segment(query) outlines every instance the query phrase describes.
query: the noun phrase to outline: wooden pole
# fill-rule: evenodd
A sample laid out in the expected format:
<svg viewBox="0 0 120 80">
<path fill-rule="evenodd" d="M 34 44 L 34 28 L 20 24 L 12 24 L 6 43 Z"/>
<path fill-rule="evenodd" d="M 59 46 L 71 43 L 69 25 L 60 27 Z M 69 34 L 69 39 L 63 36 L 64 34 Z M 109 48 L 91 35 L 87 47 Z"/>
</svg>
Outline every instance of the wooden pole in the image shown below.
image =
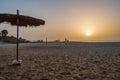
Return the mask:
<svg viewBox="0 0 120 80">
<path fill-rule="evenodd" d="M 16 59 L 18 62 L 19 58 L 19 10 L 17 10 L 17 17 L 18 15 L 17 22 L 17 44 L 16 47 L 17 45 L 16 50 Z"/>
<path fill-rule="evenodd" d="M 46 46 L 47 44 L 47 36 L 46 38 Z"/>
</svg>

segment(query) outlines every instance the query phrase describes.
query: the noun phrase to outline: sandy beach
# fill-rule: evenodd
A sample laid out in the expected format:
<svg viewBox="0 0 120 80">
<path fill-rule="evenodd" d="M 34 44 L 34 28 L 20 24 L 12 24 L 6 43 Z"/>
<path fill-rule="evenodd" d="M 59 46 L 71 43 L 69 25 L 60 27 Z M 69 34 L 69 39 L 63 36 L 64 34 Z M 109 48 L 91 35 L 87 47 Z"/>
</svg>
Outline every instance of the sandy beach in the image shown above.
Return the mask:
<svg viewBox="0 0 120 80">
<path fill-rule="evenodd" d="M 23 61 L 21 65 L 19 66 L 15 66 L 11 65 L 13 59 L 14 61 L 16 54 L 16 45 L 14 44 L 6 44 L 2 43 L 1 45 L 0 43 L 0 80 L 39 80 L 45 77 L 49 80 L 120 80 L 120 43 L 69 43 L 66 45 L 63 43 L 48 43 L 48 45 L 45 45 L 45 43 L 28 43 L 20 44 L 19 53 L 19 59 Z"/>
</svg>

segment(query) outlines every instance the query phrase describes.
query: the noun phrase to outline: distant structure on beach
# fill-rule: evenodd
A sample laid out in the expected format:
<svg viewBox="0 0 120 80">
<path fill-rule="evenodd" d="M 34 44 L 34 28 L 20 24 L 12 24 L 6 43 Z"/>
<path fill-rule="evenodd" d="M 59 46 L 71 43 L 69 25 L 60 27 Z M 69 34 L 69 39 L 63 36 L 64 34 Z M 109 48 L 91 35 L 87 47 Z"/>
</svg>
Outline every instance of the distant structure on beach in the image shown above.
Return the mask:
<svg viewBox="0 0 120 80">
<path fill-rule="evenodd" d="M 56 40 L 53 42 L 60 42 L 60 40 Z"/>
<path fill-rule="evenodd" d="M 69 42 L 70 41 L 66 38 L 65 37 L 65 42 Z"/>
<path fill-rule="evenodd" d="M 63 41 L 61 41 L 58 39 L 53 42 L 55 42 L 59 43 L 60 42 L 67 44 L 69 41 L 66 37 Z"/>
<path fill-rule="evenodd" d="M 45 41 L 41 40 L 37 40 L 37 41 L 32 42 L 34 43 L 43 43 Z"/>
<path fill-rule="evenodd" d="M 64 42 L 66 45 L 69 41 L 66 37 Z"/>
</svg>

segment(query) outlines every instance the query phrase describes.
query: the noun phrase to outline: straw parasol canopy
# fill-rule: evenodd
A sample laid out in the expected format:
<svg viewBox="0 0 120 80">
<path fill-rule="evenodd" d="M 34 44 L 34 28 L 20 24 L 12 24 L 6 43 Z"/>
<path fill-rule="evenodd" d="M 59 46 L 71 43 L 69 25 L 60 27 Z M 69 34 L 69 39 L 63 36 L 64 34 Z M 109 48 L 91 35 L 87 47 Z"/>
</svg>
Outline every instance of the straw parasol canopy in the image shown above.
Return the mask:
<svg viewBox="0 0 120 80">
<path fill-rule="evenodd" d="M 17 20 L 18 18 L 19 20 L 19 26 L 26 26 L 24 27 L 31 26 L 35 26 L 44 25 L 45 23 L 45 21 L 43 20 L 31 17 L 22 15 L 19 15 L 19 16 L 15 14 L 0 14 L 0 23 L 7 22 L 11 24 L 12 25 L 18 25 Z"/>
</svg>

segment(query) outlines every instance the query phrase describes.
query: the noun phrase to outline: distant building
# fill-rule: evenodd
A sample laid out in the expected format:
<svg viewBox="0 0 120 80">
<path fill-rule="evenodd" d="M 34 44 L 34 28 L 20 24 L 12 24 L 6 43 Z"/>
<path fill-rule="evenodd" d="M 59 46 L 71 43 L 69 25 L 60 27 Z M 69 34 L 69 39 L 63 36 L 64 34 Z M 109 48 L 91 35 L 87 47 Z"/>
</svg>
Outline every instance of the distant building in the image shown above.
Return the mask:
<svg viewBox="0 0 120 80">
<path fill-rule="evenodd" d="M 60 40 L 56 40 L 53 42 L 60 42 Z"/>
</svg>

